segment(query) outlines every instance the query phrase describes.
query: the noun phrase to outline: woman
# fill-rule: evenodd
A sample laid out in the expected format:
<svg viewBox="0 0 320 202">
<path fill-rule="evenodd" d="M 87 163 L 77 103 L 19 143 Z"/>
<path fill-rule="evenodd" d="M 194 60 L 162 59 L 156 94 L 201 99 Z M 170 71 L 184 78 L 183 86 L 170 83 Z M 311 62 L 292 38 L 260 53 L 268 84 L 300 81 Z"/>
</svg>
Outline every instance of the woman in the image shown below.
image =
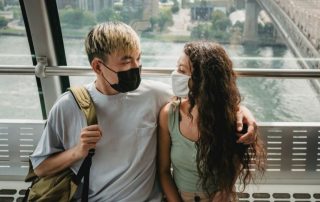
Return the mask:
<svg viewBox="0 0 320 202">
<path fill-rule="evenodd" d="M 225 51 L 220 45 L 212 42 L 191 42 L 184 45 L 184 51 L 178 61 L 178 69 L 172 73 L 172 82 L 174 94 L 180 98 L 167 104 L 162 109 L 159 116 L 158 155 L 159 176 L 163 191 L 168 201 L 215 201 L 220 202 L 236 200 L 234 185 L 238 177 L 244 187 L 252 180 L 253 176 L 249 168 L 253 167 L 249 165 L 255 163 L 255 170 L 264 172 L 264 152 L 259 136 L 252 145 L 237 144 L 236 128 L 236 115 L 241 99 L 236 83 L 236 76 L 232 68 L 232 63 Z M 172 164 L 173 171 L 172 176 L 170 169 Z"/>
</svg>

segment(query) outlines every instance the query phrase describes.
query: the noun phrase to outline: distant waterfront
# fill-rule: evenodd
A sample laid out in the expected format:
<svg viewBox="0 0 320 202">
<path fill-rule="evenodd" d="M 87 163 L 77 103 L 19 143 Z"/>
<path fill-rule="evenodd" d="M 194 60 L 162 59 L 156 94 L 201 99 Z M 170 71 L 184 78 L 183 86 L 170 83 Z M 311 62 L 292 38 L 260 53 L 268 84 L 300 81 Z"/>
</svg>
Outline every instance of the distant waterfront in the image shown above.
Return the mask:
<svg viewBox="0 0 320 202">
<path fill-rule="evenodd" d="M 281 79 L 259 78 L 239 78 L 239 85 L 242 96 L 244 98 L 243 103 L 251 109 L 258 121 L 316 121 L 320 121 L 320 97 L 311 87 L 307 79 Z M 0 78 L 0 119 L 42 119 L 41 115 L 37 89 L 34 76 L 7 76 L 1 75 Z M 232 58 L 235 68 L 289 68 L 296 69 L 300 68 L 291 52 L 284 47 L 275 46 L 253 47 L 248 47 L 241 45 L 224 45 L 227 51 Z M 183 43 L 159 42 L 148 39 L 142 39 L 142 61 L 143 67 L 167 67 L 174 68 L 176 64 L 176 60 L 182 50 Z M 0 64 L 21 64 L 32 65 L 28 45 L 24 37 L 2 35 L 0 38 Z M 83 41 L 80 39 L 65 39 L 65 47 L 68 65 L 88 65 L 87 59 L 84 54 Z M 80 82 L 78 77 L 71 77 L 71 83 Z M 170 79 L 160 79 L 170 83 Z M 92 80 L 92 78 L 84 78 L 87 80 Z"/>
</svg>

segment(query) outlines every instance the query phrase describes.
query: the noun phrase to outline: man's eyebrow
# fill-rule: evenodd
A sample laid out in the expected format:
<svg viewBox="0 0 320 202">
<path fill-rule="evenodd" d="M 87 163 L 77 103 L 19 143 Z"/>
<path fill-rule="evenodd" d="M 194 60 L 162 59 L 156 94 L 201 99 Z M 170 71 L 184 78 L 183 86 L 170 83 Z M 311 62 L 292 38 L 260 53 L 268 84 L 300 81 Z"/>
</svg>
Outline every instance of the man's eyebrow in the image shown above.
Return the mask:
<svg viewBox="0 0 320 202">
<path fill-rule="evenodd" d="M 125 60 L 133 59 L 133 57 L 129 55 L 126 55 L 121 58 L 122 61 Z M 139 59 L 141 56 L 141 51 L 138 56 Z"/>
<path fill-rule="evenodd" d="M 121 60 L 125 60 L 132 59 L 132 56 L 126 55 L 122 57 Z"/>
</svg>

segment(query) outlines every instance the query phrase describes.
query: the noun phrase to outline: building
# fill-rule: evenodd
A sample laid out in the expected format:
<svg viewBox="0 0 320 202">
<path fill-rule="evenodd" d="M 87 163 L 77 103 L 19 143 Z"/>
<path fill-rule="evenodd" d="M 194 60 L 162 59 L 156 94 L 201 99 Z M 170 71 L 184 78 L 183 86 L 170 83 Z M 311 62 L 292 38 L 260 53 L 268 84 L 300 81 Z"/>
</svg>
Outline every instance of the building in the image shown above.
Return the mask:
<svg viewBox="0 0 320 202">
<path fill-rule="evenodd" d="M 199 20 L 206 21 L 211 19 L 212 13 L 215 10 L 220 10 L 226 13 L 228 11 L 234 6 L 234 0 L 210 0 L 206 1 L 202 1 L 195 3 L 191 6 L 191 19 L 194 20 Z"/>
</svg>

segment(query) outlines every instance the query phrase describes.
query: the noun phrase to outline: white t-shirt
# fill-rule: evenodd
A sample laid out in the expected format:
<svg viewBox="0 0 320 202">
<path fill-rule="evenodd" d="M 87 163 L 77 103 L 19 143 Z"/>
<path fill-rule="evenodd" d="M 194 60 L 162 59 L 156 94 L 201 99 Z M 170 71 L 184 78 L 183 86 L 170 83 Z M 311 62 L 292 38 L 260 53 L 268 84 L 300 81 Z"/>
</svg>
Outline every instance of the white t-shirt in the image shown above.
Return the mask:
<svg viewBox="0 0 320 202">
<path fill-rule="evenodd" d="M 172 95 L 171 87 L 160 82 L 150 81 L 142 81 L 138 89 L 134 91 L 126 93 L 120 93 L 116 95 L 104 95 L 97 90 L 94 83 L 92 83 L 86 86 L 92 98 L 96 108 L 98 123 L 102 130 L 102 137 L 97 145 L 95 155 L 93 156 L 90 174 L 89 201 L 123 201 L 127 202 L 160 201 L 161 197 L 160 190 L 155 179 L 156 169 L 156 133 L 157 119 L 160 108 L 168 101 Z M 80 132 L 82 128 L 86 126 L 86 120 L 70 92 L 65 92 L 55 104 L 49 114 L 48 121 L 37 147 L 31 157 L 31 159 L 34 169 L 51 154 L 69 149 L 73 147 L 79 142 Z M 77 173 L 82 161 L 79 161 L 70 168 Z"/>
</svg>

